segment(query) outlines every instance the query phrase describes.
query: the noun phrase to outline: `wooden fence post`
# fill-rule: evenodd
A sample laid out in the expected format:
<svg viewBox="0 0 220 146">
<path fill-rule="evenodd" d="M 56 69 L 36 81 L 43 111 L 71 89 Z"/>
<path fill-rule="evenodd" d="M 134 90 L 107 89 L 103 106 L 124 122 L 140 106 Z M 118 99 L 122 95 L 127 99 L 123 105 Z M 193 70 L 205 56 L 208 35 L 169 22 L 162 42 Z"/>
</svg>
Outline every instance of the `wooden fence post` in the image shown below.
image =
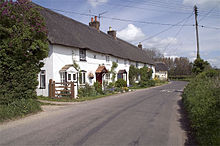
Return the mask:
<svg viewBox="0 0 220 146">
<path fill-rule="evenodd" d="M 53 80 L 51 78 L 49 81 L 49 97 L 52 98 L 52 84 Z"/>
<path fill-rule="evenodd" d="M 52 86 L 52 97 L 55 98 L 55 84 L 56 86 L 55 81 L 53 81 Z"/>
<path fill-rule="evenodd" d="M 74 82 L 71 82 L 71 99 L 74 98 Z"/>
</svg>

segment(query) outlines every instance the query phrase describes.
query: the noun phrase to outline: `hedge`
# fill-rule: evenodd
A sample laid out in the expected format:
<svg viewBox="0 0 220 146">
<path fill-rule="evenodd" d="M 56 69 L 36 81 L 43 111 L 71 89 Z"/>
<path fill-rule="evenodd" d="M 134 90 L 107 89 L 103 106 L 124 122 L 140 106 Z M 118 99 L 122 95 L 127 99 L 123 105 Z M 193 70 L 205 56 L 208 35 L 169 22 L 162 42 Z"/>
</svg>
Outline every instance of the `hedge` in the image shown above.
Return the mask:
<svg viewBox="0 0 220 146">
<path fill-rule="evenodd" d="M 198 142 L 202 145 L 220 145 L 220 138 L 219 134 L 220 128 L 220 72 L 215 70 L 209 70 L 200 74 L 189 83 L 184 90 L 183 97 L 183 102 L 188 114 L 195 137 Z"/>
</svg>

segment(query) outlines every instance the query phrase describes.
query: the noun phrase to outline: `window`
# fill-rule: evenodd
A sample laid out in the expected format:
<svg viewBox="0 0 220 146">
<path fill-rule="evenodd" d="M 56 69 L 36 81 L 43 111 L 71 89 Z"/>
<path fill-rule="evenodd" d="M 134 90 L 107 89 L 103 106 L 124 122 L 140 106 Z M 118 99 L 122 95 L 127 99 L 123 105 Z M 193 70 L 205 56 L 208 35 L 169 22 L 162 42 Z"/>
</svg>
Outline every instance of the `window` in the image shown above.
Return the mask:
<svg viewBox="0 0 220 146">
<path fill-rule="evenodd" d="M 139 66 L 139 63 L 137 61 L 136 63 L 136 68 L 140 67 Z"/>
<path fill-rule="evenodd" d="M 128 60 L 124 59 L 124 65 L 127 65 L 127 61 Z"/>
<path fill-rule="evenodd" d="M 79 78 L 80 76 L 80 81 L 79 79 L 80 84 L 85 84 L 86 82 L 86 73 L 87 72 L 83 71 L 81 72 Z"/>
<path fill-rule="evenodd" d="M 86 49 L 79 49 L 79 53 L 80 61 L 86 61 Z"/>
<path fill-rule="evenodd" d="M 107 80 L 110 80 L 110 74 L 108 72 L 105 76 L 106 81 Z"/>
<path fill-rule="evenodd" d="M 110 60 L 110 56 L 106 56 L 106 62 L 109 62 Z"/>
<path fill-rule="evenodd" d="M 94 53 L 93 58 L 96 59 L 96 55 Z"/>
<path fill-rule="evenodd" d="M 85 84 L 85 77 L 86 75 L 85 74 L 87 73 L 83 72 L 82 75 L 82 84 Z"/>
<path fill-rule="evenodd" d="M 46 87 L 46 75 L 45 70 L 41 70 L 40 73 L 40 89 L 45 89 Z"/>
<path fill-rule="evenodd" d="M 68 80 L 71 80 L 71 74 L 68 74 Z"/>
<path fill-rule="evenodd" d="M 73 80 L 76 80 L 76 74 L 73 74 Z"/>
</svg>

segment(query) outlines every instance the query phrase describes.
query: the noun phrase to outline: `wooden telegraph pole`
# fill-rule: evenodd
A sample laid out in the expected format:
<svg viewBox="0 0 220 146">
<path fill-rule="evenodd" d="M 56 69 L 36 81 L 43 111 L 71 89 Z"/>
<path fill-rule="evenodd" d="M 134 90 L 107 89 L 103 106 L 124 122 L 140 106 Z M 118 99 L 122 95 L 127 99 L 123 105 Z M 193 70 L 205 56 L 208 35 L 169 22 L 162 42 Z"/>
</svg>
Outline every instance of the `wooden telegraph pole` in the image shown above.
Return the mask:
<svg viewBox="0 0 220 146">
<path fill-rule="evenodd" d="M 195 19 L 196 35 L 197 45 L 197 59 L 200 58 L 199 49 L 199 41 L 198 28 L 198 21 L 197 20 L 198 12 L 196 4 L 194 7 Z"/>
</svg>

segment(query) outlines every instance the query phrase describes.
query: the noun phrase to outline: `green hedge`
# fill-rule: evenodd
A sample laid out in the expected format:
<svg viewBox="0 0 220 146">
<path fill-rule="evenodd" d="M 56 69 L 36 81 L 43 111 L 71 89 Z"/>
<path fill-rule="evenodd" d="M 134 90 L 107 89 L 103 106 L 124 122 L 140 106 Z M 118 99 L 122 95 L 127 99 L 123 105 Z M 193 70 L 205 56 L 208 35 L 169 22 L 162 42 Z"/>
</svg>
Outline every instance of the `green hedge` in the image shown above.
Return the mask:
<svg viewBox="0 0 220 146">
<path fill-rule="evenodd" d="M 183 101 L 191 122 L 191 127 L 192 127 L 197 140 L 201 145 L 220 145 L 220 138 L 219 134 L 220 128 L 220 72 L 219 72 L 215 70 L 209 70 L 200 74 L 189 83 L 184 90 L 183 97 Z"/>
</svg>

